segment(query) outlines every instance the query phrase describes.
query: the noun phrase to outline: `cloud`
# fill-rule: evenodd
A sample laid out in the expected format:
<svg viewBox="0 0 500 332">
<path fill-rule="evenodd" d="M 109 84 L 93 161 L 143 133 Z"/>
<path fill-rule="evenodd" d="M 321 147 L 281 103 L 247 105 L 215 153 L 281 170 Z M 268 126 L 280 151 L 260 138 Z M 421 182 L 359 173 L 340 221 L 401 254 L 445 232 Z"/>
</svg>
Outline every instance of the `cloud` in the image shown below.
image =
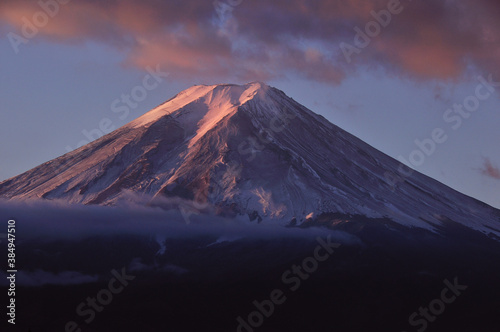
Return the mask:
<svg viewBox="0 0 500 332">
<path fill-rule="evenodd" d="M 485 158 L 485 159 L 482 170 L 481 171 L 482 174 L 495 179 L 500 180 L 500 168 L 493 165 L 489 159 Z"/>
<path fill-rule="evenodd" d="M 188 270 L 179 266 L 172 264 L 168 264 L 160 265 L 156 264 L 148 265 L 143 262 L 142 258 L 138 257 L 133 259 L 130 264 L 128 270 L 133 272 L 152 271 L 161 271 L 171 273 L 177 275 L 181 275 L 189 272 Z"/>
<path fill-rule="evenodd" d="M 98 280 L 98 276 L 94 275 L 86 275 L 76 271 L 66 271 L 55 273 L 44 271 L 39 269 L 34 271 L 19 271 L 16 275 L 16 285 L 23 286 L 33 287 L 47 285 L 76 285 L 96 282 Z M 0 280 L 2 280 L 2 285 L 6 286 L 8 279 L 5 279 L 9 276 L 8 274 L 0 273 Z"/>
<path fill-rule="evenodd" d="M 192 243 L 201 251 L 230 243 L 242 243 L 267 241 L 272 242 L 290 239 L 295 243 L 302 241 L 315 241 L 319 237 L 331 237 L 332 241 L 344 244 L 363 244 L 357 236 L 341 231 L 313 227 L 309 228 L 287 227 L 273 223 L 263 223 L 249 222 L 248 216 L 230 219 L 201 214 L 192 216 L 191 224 L 186 224 L 180 213 L 174 210 L 165 211 L 159 208 L 135 206 L 90 206 L 70 204 L 59 201 L 10 201 L 0 200 L 0 211 L 4 220 L 15 219 L 17 239 L 25 244 L 19 255 L 28 259 L 16 275 L 16 284 L 23 286 L 36 287 L 46 285 L 73 285 L 97 282 L 109 279 L 108 272 L 112 267 L 126 265 L 129 271 L 138 272 L 159 272 L 169 276 L 180 276 L 195 271 L 191 262 L 175 262 L 179 247 L 169 247 L 169 243 Z M 130 248 L 131 239 L 142 241 L 149 250 L 143 251 L 139 248 Z M 0 272 L 0 286 L 6 286 L 8 281 L 6 272 Z M 109 251 L 101 255 L 102 245 Z M 57 266 L 57 271 L 48 270 Z M 64 270 L 60 271 L 60 266 L 66 266 Z M 116 239 L 124 239 L 122 243 Z"/>
<path fill-rule="evenodd" d="M 128 54 L 126 65 L 142 67 L 160 64 L 176 78 L 203 81 L 210 83 L 229 80 L 244 81 L 273 79 L 295 74 L 311 80 L 336 84 L 342 81 L 346 76 L 360 68 L 383 68 L 392 73 L 420 79 L 460 79 L 471 68 L 494 73 L 500 65 L 500 2 L 491 0 L 401 1 L 404 10 L 392 18 L 390 24 L 358 54 L 353 54 L 353 63 L 347 64 L 339 47 L 341 42 L 353 43 L 355 26 L 363 29 L 368 22 L 374 20 L 370 12 L 386 9 L 390 0 L 348 0 L 344 1 L 324 0 L 301 1 L 297 0 L 277 0 L 272 2 L 261 0 L 244 0 L 237 7 L 226 7 L 226 12 L 221 17 L 211 1 L 195 1 L 119 0 L 103 1 L 91 0 L 87 1 L 72 1 L 63 6 L 48 24 L 40 29 L 38 38 L 48 38 L 57 42 L 84 42 L 90 40 L 111 45 Z M 21 32 L 24 17 L 30 19 L 40 8 L 37 1 L 17 0 L 4 0 L 0 5 L 0 21 L 11 26 L 4 31 Z"/>
<path fill-rule="evenodd" d="M 76 241 L 98 237 L 129 235 L 137 236 L 154 237 L 161 250 L 163 240 L 193 238 L 201 236 L 213 236 L 217 238 L 234 239 L 268 239 L 295 238 L 314 239 L 319 236 L 331 235 L 337 242 L 348 243 L 358 243 L 359 238 L 341 231 L 337 231 L 320 228 L 292 228 L 284 227 L 276 223 L 261 223 L 249 222 L 248 216 L 242 216 L 230 219 L 206 214 L 193 215 L 190 224 L 186 224 L 184 219 L 179 211 L 174 209 L 166 211 L 160 208 L 136 205 L 110 207 L 106 206 L 70 204 L 60 201 L 35 200 L 17 201 L 0 200 L 0 210 L 7 220 L 11 219 L 16 220 L 16 231 L 23 234 L 23 239 L 28 241 L 51 242 L 59 240 L 70 241 Z M 166 251 L 158 251 L 160 255 Z"/>
</svg>

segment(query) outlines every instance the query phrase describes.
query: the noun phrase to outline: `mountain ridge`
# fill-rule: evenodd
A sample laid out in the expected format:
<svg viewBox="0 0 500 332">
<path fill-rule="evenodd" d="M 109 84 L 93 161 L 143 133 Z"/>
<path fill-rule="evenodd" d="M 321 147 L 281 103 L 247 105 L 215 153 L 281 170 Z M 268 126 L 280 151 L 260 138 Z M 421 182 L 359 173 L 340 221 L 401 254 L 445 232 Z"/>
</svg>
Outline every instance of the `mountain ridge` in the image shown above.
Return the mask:
<svg viewBox="0 0 500 332">
<path fill-rule="evenodd" d="M 72 203 L 113 205 L 131 191 L 156 200 L 167 197 L 176 197 L 195 202 L 195 207 L 200 206 L 224 215 L 247 215 L 287 223 L 293 219 L 304 222 L 314 216 L 333 212 L 365 215 L 369 217 L 389 217 L 406 226 L 423 228 L 434 231 L 438 225 L 449 219 L 488 234 L 500 235 L 499 211 L 416 172 L 393 188 L 385 175 L 387 171 L 396 173 L 400 163 L 301 105 L 281 91 L 259 81 L 243 85 L 222 84 L 214 85 L 197 85 L 183 91 L 131 122 L 85 146 L 0 183 L 0 197 L 15 199 L 62 199 Z"/>
</svg>

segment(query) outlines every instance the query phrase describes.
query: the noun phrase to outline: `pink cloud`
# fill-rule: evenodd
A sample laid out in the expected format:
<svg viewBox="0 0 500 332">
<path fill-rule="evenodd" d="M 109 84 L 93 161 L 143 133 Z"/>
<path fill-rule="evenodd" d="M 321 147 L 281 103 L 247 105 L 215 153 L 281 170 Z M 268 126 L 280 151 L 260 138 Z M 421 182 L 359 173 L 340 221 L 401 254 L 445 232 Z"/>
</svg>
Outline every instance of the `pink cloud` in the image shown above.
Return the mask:
<svg viewBox="0 0 500 332">
<path fill-rule="evenodd" d="M 385 9 L 390 0 L 348 0 L 344 1 L 314 0 L 306 2 L 297 0 L 276 0 L 271 2 L 262 0 L 245 0 L 233 9 L 222 26 L 211 1 L 165 1 L 145 0 L 140 2 L 129 0 L 116 0 L 104 1 L 91 0 L 87 1 L 69 1 L 39 32 L 37 38 L 48 38 L 60 42 L 80 42 L 91 40 L 111 45 L 129 54 L 127 64 L 142 67 L 160 64 L 175 77 L 188 80 L 194 78 L 210 81 L 249 80 L 263 80 L 286 76 L 289 72 L 313 80 L 335 84 L 360 67 L 382 67 L 393 73 L 421 79 L 459 79 L 472 67 L 495 75 L 500 65 L 500 2 L 491 0 L 401 1 L 405 8 L 399 15 L 393 16 L 390 24 L 360 53 L 353 56 L 355 61 L 347 64 L 339 47 L 341 42 L 353 43 L 354 27 L 364 28 L 365 24 L 373 19 L 371 12 Z M 23 25 L 23 17 L 31 18 L 40 8 L 36 1 L 20 0 L 3 0 L 0 6 L 0 23 L 7 23 L 13 32 L 20 33 Z"/>
<path fill-rule="evenodd" d="M 500 168 L 493 165 L 489 159 L 485 159 L 483 167 L 481 170 L 481 172 L 482 174 L 495 179 L 500 180 Z"/>
</svg>

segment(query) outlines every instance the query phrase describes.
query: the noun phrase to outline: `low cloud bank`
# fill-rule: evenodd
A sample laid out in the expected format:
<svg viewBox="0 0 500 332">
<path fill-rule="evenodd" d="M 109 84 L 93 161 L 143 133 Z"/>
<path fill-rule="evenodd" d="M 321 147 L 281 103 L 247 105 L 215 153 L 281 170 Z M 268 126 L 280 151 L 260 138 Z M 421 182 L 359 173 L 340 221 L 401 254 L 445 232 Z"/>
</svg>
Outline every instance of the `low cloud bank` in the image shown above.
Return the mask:
<svg viewBox="0 0 500 332">
<path fill-rule="evenodd" d="M 338 242 L 351 243 L 358 242 L 357 238 L 345 232 L 329 230 L 321 228 L 289 228 L 273 222 L 261 223 L 249 222 L 247 215 L 231 219 L 207 215 L 192 215 L 192 222 L 186 224 L 180 212 L 176 210 L 167 211 L 157 208 L 141 206 L 125 207 L 112 207 L 69 204 L 61 201 L 12 201 L 0 200 L 0 217 L 4 223 L 11 219 L 16 220 L 16 233 L 19 240 L 53 241 L 58 240 L 79 240 L 96 236 L 133 235 L 154 236 L 164 238 L 185 238 L 209 235 L 224 239 L 245 239 L 302 238 L 313 238 L 329 235 Z"/>
</svg>

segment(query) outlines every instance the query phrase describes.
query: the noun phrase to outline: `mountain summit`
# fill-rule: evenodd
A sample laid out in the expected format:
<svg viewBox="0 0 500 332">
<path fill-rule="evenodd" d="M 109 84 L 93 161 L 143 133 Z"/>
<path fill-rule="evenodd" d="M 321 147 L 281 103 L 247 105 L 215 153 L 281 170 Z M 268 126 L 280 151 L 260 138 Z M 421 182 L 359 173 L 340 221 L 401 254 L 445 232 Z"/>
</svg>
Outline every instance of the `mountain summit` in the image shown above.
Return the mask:
<svg viewBox="0 0 500 332">
<path fill-rule="evenodd" d="M 126 125 L 95 141 L 22 174 L 0 183 L 0 196 L 11 199 L 27 199 L 31 198 L 60 199 L 75 203 L 111 205 L 122 199 L 131 197 L 130 193 L 139 194 L 154 202 L 166 197 L 181 197 L 225 215 L 249 215 L 251 219 L 276 219 L 287 223 L 294 219 L 299 222 L 327 213 L 357 214 L 372 217 L 388 217 L 401 224 L 433 230 L 450 220 L 489 234 L 500 235 L 499 211 L 416 172 L 404 179 L 395 188 L 384 174 L 398 172 L 399 163 L 314 113 L 287 96 L 281 91 L 258 82 L 243 85 L 200 85 L 191 87 Z"/>
</svg>

